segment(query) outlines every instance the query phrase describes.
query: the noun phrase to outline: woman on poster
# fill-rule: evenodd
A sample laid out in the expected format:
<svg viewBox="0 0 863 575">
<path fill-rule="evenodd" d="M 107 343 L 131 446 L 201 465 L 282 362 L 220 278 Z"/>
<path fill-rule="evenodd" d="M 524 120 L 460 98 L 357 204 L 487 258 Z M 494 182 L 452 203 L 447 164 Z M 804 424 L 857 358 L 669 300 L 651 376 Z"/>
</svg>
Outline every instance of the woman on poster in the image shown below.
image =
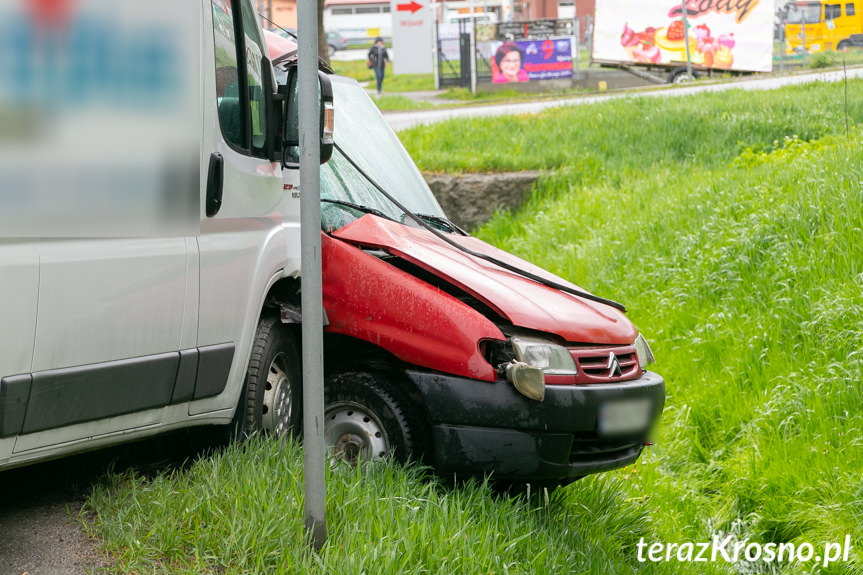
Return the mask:
<svg viewBox="0 0 863 575">
<path fill-rule="evenodd" d="M 493 75 L 493 83 L 522 82 L 529 81 L 529 77 L 523 66 L 525 58 L 523 50 L 516 44 L 512 42 L 504 42 L 497 50 L 494 58 L 497 69 Z"/>
</svg>

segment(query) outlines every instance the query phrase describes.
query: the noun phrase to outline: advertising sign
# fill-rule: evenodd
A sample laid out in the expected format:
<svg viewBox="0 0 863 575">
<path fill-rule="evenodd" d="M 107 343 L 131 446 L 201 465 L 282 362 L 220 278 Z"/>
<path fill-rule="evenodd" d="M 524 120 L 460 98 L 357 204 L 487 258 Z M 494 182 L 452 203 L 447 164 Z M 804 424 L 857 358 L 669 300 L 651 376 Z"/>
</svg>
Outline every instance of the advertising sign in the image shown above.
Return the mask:
<svg viewBox="0 0 863 575">
<path fill-rule="evenodd" d="M 692 64 L 703 67 L 745 71 L 769 72 L 772 66 L 774 1 L 770 0 L 686 0 L 690 56 Z M 681 1 L 671 0 L 604 0 L 596 4 L 592 60 L 652 64 L 670 64 L 686 62 L 686 43 Z"/>
<path fill-rule="evenodd" d="M 493 56 L 490 62 L 492 71 L 492 81 L 496 83 L 517 82 L 570 78 L 573 74 L 571 38 L 555 38 L 542 40 L 525 40 L 491 43 Z"/>
<path fill-rule="evenodd" d="M 414 0 L 390 0 L 390 7 L 392 18 L 392 40 L 393 52 L 397 57 L 393 56 L 393 74 L 424 74 L 433 72 L 433 55 L 432 28 L 433 16 L 427 1 L 418 2 Z"/>
</svg>

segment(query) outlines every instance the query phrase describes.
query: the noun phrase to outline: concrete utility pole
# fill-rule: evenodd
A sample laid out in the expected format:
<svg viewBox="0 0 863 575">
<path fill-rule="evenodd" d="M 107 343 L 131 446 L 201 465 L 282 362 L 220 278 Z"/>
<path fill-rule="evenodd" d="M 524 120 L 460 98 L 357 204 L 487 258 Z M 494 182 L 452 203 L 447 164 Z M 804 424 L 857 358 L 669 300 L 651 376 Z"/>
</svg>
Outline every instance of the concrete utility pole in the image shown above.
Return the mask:
<svg viewBox="0 0 863 575">
<path fill-rule="evenodd" d="M 470 54 L 470 77 L 471 93 L 476 95 L 477 87 L 476 52 L 476 17 L 474 4 L 474 0 L 469 0 L 469 5 L 470 17 L 468 20 L 470 27 L 469 48 Z"/>
<path fill-rule="evenodd" d="M 298 1 L 298 88 L 301 202 L 301 262 L 302 285 L 301 303 L 303 315 L 302 323 L 304 488 L 305 492 L 305 524 L 311 535 L 313 547 L 320 551 L 326 540 L 325 501 L 325 450 L 323 432 L 323 323 L 320 196 L 320 106 L 318 70 L 318 22 L 317 3 L 310 0 Z"/>
</svg>

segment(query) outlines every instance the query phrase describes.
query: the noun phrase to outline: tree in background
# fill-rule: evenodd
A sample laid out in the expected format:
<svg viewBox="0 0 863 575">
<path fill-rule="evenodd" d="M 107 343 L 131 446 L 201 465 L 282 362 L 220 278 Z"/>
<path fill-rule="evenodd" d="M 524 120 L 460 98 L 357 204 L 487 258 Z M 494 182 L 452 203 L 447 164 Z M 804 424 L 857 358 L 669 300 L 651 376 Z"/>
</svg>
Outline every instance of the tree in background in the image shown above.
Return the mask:
<svg viewBox="0 0 863 575">
<path fill-rule="evenodd" d="M 328 64 L 330 63 L 327 38 L 324 29 L 323 20 L 323 16 L 325 0 L 318 0 L 317 6 L 318 36 L 318 47 L 319 57 Z"/>
</svg>

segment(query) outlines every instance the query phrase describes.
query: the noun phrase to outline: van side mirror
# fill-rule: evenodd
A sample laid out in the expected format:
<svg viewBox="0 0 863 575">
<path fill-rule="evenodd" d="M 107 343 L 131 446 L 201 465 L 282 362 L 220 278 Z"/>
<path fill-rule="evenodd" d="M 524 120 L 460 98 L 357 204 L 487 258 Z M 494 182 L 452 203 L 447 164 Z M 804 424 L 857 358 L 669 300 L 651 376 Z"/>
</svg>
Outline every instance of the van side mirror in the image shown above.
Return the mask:
<svg viewBox="0 0 863 575">
<path fill-rule="evenodd" d="M 287 82 L 285 87 L 287 94 L 284 134 L 283 156 L 282 161 L 284 166 L 290 168 L 297 168 L 299 164 L 299 118 L 298 95 L 298 78 L 297 67 L 295 66 L 288 71 Z M 320 136 L 320 161 L 323 165 L 331 158 L 334 145 L 334 101 L 332 83 L 328 75 L 320 71 L 318 72 L 319 84 Z"/>
</svg>

